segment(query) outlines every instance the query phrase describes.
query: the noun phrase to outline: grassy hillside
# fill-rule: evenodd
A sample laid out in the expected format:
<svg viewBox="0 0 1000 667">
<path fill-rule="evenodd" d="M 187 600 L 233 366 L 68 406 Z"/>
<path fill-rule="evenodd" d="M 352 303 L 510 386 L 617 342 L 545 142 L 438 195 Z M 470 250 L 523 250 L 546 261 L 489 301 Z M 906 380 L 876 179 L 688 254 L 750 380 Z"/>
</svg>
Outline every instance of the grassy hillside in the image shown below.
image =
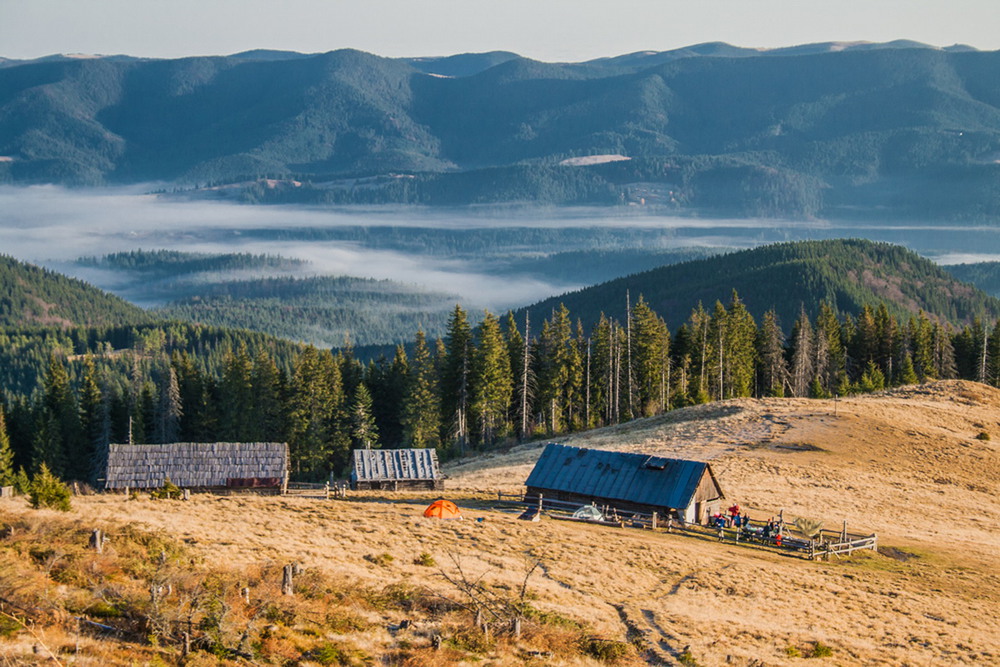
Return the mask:
<svg viewBox="0 0 1000 667">
<path fill-rule="evenodd" d="M 0 255 L 0 328 L 83 327 L 122 326 L 153 322 L 155 318 L 136 306 L 81 281 L 16 260 L 8 256 Z"/>
<path fill-rule="evenodd" d="M 686 408 L 661 417 L 574 435 L 566 444 L 710 460 L 723 490 L 758 522 L 779 514 L 821 521 L 827 530 L 878 534 L 879 550 L 814 563 L 767 547 L 681 533 L 553 520 L 547 512 L 538 523 L 517 520 L 518 511 L 496 500 L 496 489 L 517 493 L 544 445 L 532 443 L 447 465 L 447 496 L 460 504 L 466 520 L 447 522 L 422 517 L 431 493 L 360 492 L 328 501 L 319 492 L 285 497 L 195 495 L 188 501 L 108 494 L 75 497 L 69 514 L 30 509 L 25 498 L 0 498 L 0 596 L 10 617 L 0 619 L 0 653 L 19 665 L 48 660 L 47 648 L 74 665 L 187 664 L 495 665 L 501 667 L 544 665 L 807 665 L 995 664 L 1000 656 L 1000 639 L 984 629 L 1000 623 L 1000 579 L 996 572 L 1000 511 L 995 501 L 1000 460 L 996 439 L 1000 392 L 973 382 L 941 382 L 837 400 L 784 399 L 742 400 Z M 282 565 L 299 563 L 292 596 L 280 594 Z M 101 528 L 109 539 L 102 555 L 86 547 L 92 529 Z M 485 601 L 501 614 L 481 616 L 490 633 L 477 629 L 475 609 Z M 523 614 L 520 638 L 505 624 L 512 610 Z M 190 632 L 192 654 L 183 658 L 182 632 Z M 994 440 L 977 439 L 986 424 Z"/>
<path fill-rule="evenodd" d="M 833 45 L 760 53 L 715 44 L 662 54 L 638 54 L 575 64 L 540 63 L 501 52 L 428 59 L 389 59 L 349 50 L 313 55 L 254 52 L 225 57 L 149 61 L 134 59 L 50 60 L 8 64 L 0 70 L 0 156 L 0 179 L 18 182 L 98 183 L 173 180 L 189 183 L 239 182 L 265 175 L 287 179 L 288 187 L 247 188 L 247 198 L 266 201 L 467 203 L 522 200 L 559 203 L 653 203 L 716 215 L 769 216 L 905 216 L 918 219 L 995 219 L 999 214 L 1000 101 L 994 84 L 1000 67 L 1000 53 L 934 49 L 910 42 L 841 49 Z M 619 153 L 634 159 L 614 166 L 560 167 L 566 157 Z M 652 183 L 664 195 L 651 201 L 639 193 Z"/>
<path fill-rule="evenodd" d="M 899 246 L 862 240 L 830 240 L 777 244 L 654 269 L 549 299 L 529 307 L 532 319 L 542 321 L 561 302 L 587 325 L 596 321 L 601 312 L 619 317 L 624 311 L 626 291 L 635 299 L 640 295 L 674 328 L 683 322 L 700 302 L 709 311 L 717 300 L 727 304 L 734 288 L 755 317 L 774 307 L 782 323 L 789 328 L 803 305 L 812 318 L 824 299 L 842 313 L 857 314 L 863 305 L 885 305 L 891 314 L 904 317 L 921 310 L 944 321 L 960 324 L 985 315 L 991 322 L 1000 316 L 1000 301 L 957 279 L 930 261 Z"/>
</svg>

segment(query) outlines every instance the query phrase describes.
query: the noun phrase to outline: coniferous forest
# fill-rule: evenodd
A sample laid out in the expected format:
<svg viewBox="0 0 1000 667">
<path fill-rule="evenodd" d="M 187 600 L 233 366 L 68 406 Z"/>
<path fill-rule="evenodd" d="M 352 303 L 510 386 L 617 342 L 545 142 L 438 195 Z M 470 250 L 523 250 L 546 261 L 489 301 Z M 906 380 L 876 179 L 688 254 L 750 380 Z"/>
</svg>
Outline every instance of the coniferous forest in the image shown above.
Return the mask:
<svg viewBox="0 0 1000 667">
<path fill-rule="evenodd" d="M 637 294 L 622 319 L 603 315 L 588 329 L 562 304 L 541 322 L 486 312 L 475 327 L 463 307 L 455 305 L 444 337 L 432 340 L 416 330 L 412 344 L 363 364 L 351 349 L 330 350 L 298 345 L 261 335 L 180 324 L 132 327 L 0 333 L 0 349 L 5 350 L 0 448 L 0 483 L 16 482 L 19 471 L 32 472 L 44 464 L 62 478 L 95 481 L 95 463 L 109 442 L 153 443 L 179 441 L 288 441 L 293 473 L 298 479 L 319 479 L 345 472 L 352 449 L 362 447 L 434 447 L 445 458 L 506 447 L 524 438 L 547 437 L 653 415 L 692 404 L 750 396 L 830 397 L 873 391 L 934 378 L 966 378 L 1000 386 L 1000 325 L 977 320 L 958 329 L 922 312 L 902 319 L 884 307 L 863 306 L 857 316 L 838 312 L 824 301 L 812 314 L 804 306 L 792 323 L 781 322 L 773 309 L 754 317 L 734 290 L 728 302 L 696 307 L 675 330 Z"/>
</svg>

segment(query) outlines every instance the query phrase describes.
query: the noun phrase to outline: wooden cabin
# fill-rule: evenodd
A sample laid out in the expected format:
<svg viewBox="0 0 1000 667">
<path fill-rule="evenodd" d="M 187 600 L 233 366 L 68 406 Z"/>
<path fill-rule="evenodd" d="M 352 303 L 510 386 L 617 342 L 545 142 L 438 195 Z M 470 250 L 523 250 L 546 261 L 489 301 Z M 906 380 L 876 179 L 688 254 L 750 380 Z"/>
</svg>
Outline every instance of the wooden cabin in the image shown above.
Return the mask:
<svg viewBox="0 0 1000 667">
<path fill-rule="evenodd" d="M 264 489 L 283 492 L 287 488 L 289 465 L 289 452 L 287 443 L 173 443 L 150 445 L 111 444 L 108 449 L 103 475 L 99 480 L 105 490 L 161 488 L 166 480 L 181 488 L 204 489 L 222 488 L 235 489 Z"/>
<path fill-rule="evenodd" d="M 435 449 L 359 449 L 353 451 L 353 468 L 350 475 L 351 488 L 359 490 L 372 489 L 399 490 L 440 490 L 444 488 L 444 476 L 440 473 L 437 455 Z"/>
<path fill-rule="evenodd" d="M 545 448 L 526 482 L 528 496 L 537 498 L 540 493 L 547 499 L 611 506 L 619 510 L 648 513 L 656 512 L 662 517 L 671 516 L 686 523 L 706 523 L 709 516 L 722 508 L 724 495 L 710 465 L 704 462 L 659 457 L 642 454 L 582 448 L 550 443 Z"/>
</svg>

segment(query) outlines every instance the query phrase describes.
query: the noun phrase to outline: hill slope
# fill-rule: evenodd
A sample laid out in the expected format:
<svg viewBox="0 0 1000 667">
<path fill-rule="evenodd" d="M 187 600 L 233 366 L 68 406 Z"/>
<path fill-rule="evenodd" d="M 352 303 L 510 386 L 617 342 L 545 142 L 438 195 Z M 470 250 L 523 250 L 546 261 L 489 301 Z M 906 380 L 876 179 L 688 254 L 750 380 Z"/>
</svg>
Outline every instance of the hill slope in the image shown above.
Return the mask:
<svg viewBox="0 0 1000 667">
<path fill-rule="evenodd" d="M 176 180 L 185 182 L 238 181 L 266 174 L 299 180 L 247 195 L 269 201 L 470 203 L 504 201 L 651 203 L 721 215 L 772 216 L 908 216 L 915 219 L 994 219 L 999 213 L 1000 98 L 994 85 L 1000 66 L 1000 53 L 937 49 L 902 42 L 843 49 L 830 45 L 762 53 L 720 45 L 703 45 L 665 54 L 638 54 L 577 64 L 540 63 L 505 53 L 473 54 L 437 59 L 389 59 L 349 50 L 306 56 L 252 52 L 233 56 L 156 61 L 115 58 L 43 60 L 0 67 L 0 179 L 21 182 L 95 183 Z M 565 157 L 620 153 L 634 160 L 589 167 L 560 167 Z M 385 180 L 360 182 L 355 177 L 382 175 Z"/>
<path fill-rule="evenodd" d="M 734 288 L 755 318 L 774 307 L 784 327 L 791 327 L 803 304 L 812 318 L 823 299 L 842 312 L 856 315 L 863 305 L 885 305 L 891 314 L 907 317 L 921 310 L 944 321 L 963 323 L 983 314 L 993 320 L 1000 316 L 1000 301 L 960 282 L 932 262 L 899 246 L 862 240 L 827 240 L 777 244 L 658 268 L 545 300 L 528 308 L 534 321 L 545 319 L 560 302 L 567 306 L 574 318 L 579 317 L 586 324 L 596 322 L 601 312 L 615 317 L 624 312 L 626 291 L 635 299 L 641 294 L 654 310 L 664 317 L 672 329 L 682 323 L 700 302 L 709 311 L 717 300 L 728 305 Z"/>
<path fill-rule="evenodd" d="M 16 260 L 8 256 L 0 255 L 0 327 L 16 328 L 125 326 L 152 322 L 156 319 L 136 306 L 81 281 Z"/>
<path fill-rule="evenodd" d="M 165 542 L 167 533 L 187 543 L 166 572 L 180 592 L 188 574 L 173 563 L 209 564 L 252 590 L 247 612 L 234 597 L 228 618 L 247 618 L 227 635 L 234 643 L 253 624 L 250 611 L 278 592 L 278 563 L 301 562 L 306 570 L 296 581 L 312 613 L 289 620 L 289 613 L 268 621 L 279 640 L 318 618 L 314 637 L 329 641 L 333 618 L 340 649 L 394 658 L 417 649 L 431 651 L 432 635 L 443 632 L 448 645 L 422 665 L 489 660 L 503 666 L 543 660 L 550 664 L 603 664 L 583 658 L 539 657 L 535 619 L 556 617 L 568 626 L 583 621 L 596 638 L 630 640 L 640 649 L 640 658 L 623 664 L 672 664 L 686 653 L 688 665 L 799 665 L 818 642 L 831 649 L 830 664 L 994 664 L 1000 656 L 1000 640 L 984 629 L 1000 624 L 1000 581 L 995 566 L 1000 540 L 1000 513 L 995 502 L 1000 456 L 996 442 L 1000 392 L 971 382 L 941 382 L 837 401 L 794 399 L 740 400 L 679 410 L 666 416 L 572 436 L 566 443 L 711 460 L 728 498 L 745 506 L 756 520 L 777 514 L 810 516 L 836 531 L 846 519 L 850 529 L 878 533 L 881 551 L 815 564 L 761 548 L 656 531 L 623 529 L 544 519 L 537 523 L 520 521 L 497 505 L 495 489 L 518 490 L 544 445 L 535 442 L 449 468 L 449 496 L 463 507 L 467 520 L 443 523 L 421 517 L 431 494 L 364 492 L 331 503 L 319 497 L 194 496 L 186 503 L 107 495 L 76 497 L 69 518 L 82 527 L 105 527 L 110 547 L 100 562 L 107 570 L 119 548 L 151 532 L 148 561 L 181 550 Z M 368 605 L 364 592 L 373 588 L 392 601 L 408 591 L 425 590 L 441 602 L 457 594 L 442 574 L 458 578 L 458 569 L 498 591 L 527 590 L 532 608 L 542 613 L 525 620 L 526 638 L 506 650 L 461 642 L 448 616 L 416 603 L 403 610 Z M 15 581 L 20 601 L 34 588 L 46 602 L 73 594 L 76 602 L 99 595 L 74 578 L 57 588 L 44 572 L 63 572 L 66 565 L 20 555 L 38 576 Z M 30 552 L 25 540 L 62 538 L 67 529 L 31 529 L 32 522 L 53 521 L 51 511 L 32 511 L 22 499 L 0 499 L 0 518 L 19 529 L 5 539 Z M 54 623 L 35 628 L 46 644 L 72 646 L 71 634 Z M 11 655 L 31 658 L 32 642 L 25 637 L 0 640 Z M 101 654 L 103 641 L 83 635 L 79 659 Z M 328 595 L 322 573 L 355 592 L 347 596 Z M 142 649 L 116 638 L 103 655 Z M 87 534 L 78 534 L 78 558 L 95 557 L 82 551 Z M 135 587 L 134 598 L 148 599 L 148 588 Z M 271 638 L 266 649 L 294 647 Z M 984 430 L 995 434 L 992 442 L 975 439 Z M 395 631 L 404 618 L 413 625 L 409 631 Z M 185 600 L 164 599 L 166 610 Z M 167 646 L 164 658 L 180 651 Z"/>
</svg>

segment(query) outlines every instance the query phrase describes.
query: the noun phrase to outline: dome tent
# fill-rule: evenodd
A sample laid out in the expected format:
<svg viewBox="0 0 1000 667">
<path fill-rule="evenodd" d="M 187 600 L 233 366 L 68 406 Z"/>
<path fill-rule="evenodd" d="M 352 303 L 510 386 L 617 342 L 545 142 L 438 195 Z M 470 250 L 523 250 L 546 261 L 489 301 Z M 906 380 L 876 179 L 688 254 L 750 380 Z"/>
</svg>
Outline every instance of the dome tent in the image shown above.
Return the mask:
<svg viewBox="0 0 1000 667">
<path fill-rule="evenodd" d="M 429 518 L 450 519 L 461 519 L 462 515 L 460 509 L 452 502 L 444 499 L 440 499 L 435 501 L 425 509 L 424 516 Z"/>
<path fill-rule="evenodd" d="M 604 519 L 603 515 L 595 505 L 591 504 L 589 505 L 585 505 L 576 510 L 573 514 L 573 518 L 591 521 L 603 521 Z"/>
</svg>

